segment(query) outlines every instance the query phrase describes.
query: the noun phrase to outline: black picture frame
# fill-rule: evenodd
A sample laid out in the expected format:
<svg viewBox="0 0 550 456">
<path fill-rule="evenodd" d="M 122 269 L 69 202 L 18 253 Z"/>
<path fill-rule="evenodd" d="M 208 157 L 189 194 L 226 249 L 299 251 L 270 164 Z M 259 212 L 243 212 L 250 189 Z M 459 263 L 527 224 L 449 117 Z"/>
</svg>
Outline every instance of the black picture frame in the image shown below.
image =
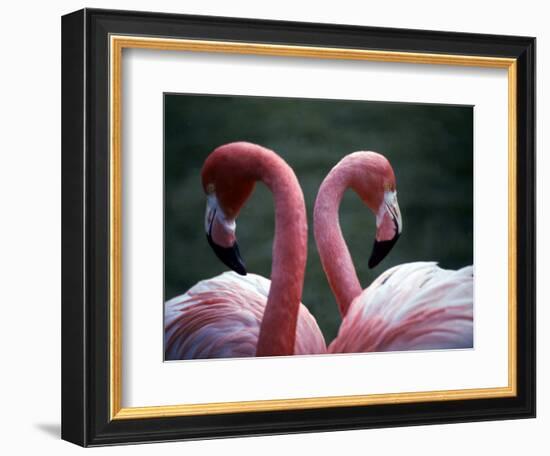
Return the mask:
<svg viewBox="0 0 550 456">
<path fill-rule="evenodd" d="M 66 15 L 62 20 L 62 438 L 81 446 L 91 446 L 172 440 L 370 428 L 535 417 L 535 38 L 274 21 L 107 10 L 85 9 Z M 109 275 L 109 38 L 111 34 L 148 36 L 358 49 L 513 58 L 517 61 L 517 219 L 522 221 L 517 226 L 517 396 L 511 397 L 308 409 L 116 420 L 110 419 Z"/>
</svg>

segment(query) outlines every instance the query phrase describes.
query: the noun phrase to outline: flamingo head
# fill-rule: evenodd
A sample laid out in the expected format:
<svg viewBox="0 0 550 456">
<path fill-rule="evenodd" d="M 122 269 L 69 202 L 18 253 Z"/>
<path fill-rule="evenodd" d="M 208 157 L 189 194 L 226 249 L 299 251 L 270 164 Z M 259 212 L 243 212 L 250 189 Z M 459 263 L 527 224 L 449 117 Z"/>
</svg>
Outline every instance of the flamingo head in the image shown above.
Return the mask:
<svg viewBox="0 0 550 456">
<path fill-rule="evenodd" d="M 358 152 L 356 159 L 352 165 L 355 171 L 352 186 L 376 217 L 376 234 L 371 255 L 368 262 L 369 268 L 377 266 L 391 250 L 397 241 L 402 231 L 402 219 L 397 199 L 396 180 L 393 170 L 389 162 L 383 155 L 373 152 Z"/>
<path fill-rule="evenodd" d="M 236 235 L 236 220 L 240 210 L 254 189 L 255 181 L 242 163 L 235 159 L 235 155 L 231 156 L 232 149 L 230 144 L 216 149 L 208 157 L 203 166 L 201 174 L 203 189 L 206 195 L 205 229 L 208 242 L 216 255 L 226 266 L 241 275 L 246 275 L 246 267 L 239 250 Z"/>
<path fill-rule="evenodd" d="M 372 251 L 368 264 L 370 269 L 379 264 L 391 250 L 397 241 L 402 231 L 402 219 L 397 199 L 397 194 L 396 190 L 386 189 L 384 193 L 382 201 L 376 213 L 376 223 L 377 229 Z"/>
</svg>

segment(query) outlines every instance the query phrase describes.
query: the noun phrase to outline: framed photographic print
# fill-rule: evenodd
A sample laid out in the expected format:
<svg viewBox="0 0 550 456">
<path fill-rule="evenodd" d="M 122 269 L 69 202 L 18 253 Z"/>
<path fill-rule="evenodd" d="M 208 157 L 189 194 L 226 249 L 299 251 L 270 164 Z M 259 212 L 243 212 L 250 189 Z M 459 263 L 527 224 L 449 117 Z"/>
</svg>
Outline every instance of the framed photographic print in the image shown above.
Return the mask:
<svg viewBox="0 0 550 456">
<path fill-rule="evenodd" d="M 81 446 L 535 417 L 535 196 L 534 192 L 535 38 L 86 9 L 62 17 L 62 176 L 63 180 L 62 437 Z"/>
</svg>

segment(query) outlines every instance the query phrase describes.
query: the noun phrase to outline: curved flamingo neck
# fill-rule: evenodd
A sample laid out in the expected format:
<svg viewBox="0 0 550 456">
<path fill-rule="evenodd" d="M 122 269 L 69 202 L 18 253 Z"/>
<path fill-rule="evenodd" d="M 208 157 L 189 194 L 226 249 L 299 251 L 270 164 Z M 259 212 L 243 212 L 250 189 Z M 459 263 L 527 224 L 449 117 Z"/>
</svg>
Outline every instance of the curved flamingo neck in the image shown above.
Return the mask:
<svg viewBox="0 0 550 456">
<path fill-rule="evenodd" d="M 345 191 L 351 186 L 350 175 L 347 167 L 337 165 L 327 176 L 321 185 L 317 196 L 314 208 L 314 235 L 321 262 L 331 288 L 336 299 L 341 315 L 345 316 L 352 301 L 363 291 L 356 273 L 352 258 L 343 236 L 339 221 L 339 207 Z"/>
<path fill-rule="evenodd" d="M 296 176 L 290 167 L 276 155 L 272 164 L 264 168 L 262 180 L 274 194 L 275 218 L 275 231 L 272 258 L 271 286 L 260 330 L 256 356 L 290 355 L 294 353 L 297 321 L 302 294 L 307 255 L 307 219 L 304 198 Z"/>
<path fill-rule="evenodd" d="M 256 356 L 292 355 L 294 351 L 298 315 L 302 294 L 307 255 L 307 221 L 304 197 L 295 174 L 285 161 L 272 151 L 250 143 L 234 143 L 229 145 L 231 161 L 234 165 L 228 172 L 233 172 L 245 180 L 262 181 L 273 193 L 275 212 L 275 229 L 272 258 L 271 285 L 260 329 Z"/>
<path fill-rule="evenodd" d="M 352 258 L 343 237 L 339 222 L 338 212 L 340 204 L 346 189 L 350 188 L 355 191 L 370 209 L 376 213 L 383 200 L 385 187 L 389 184 L 394 185 L 395 177 L 387 159 L 376 152 L 360 151 L 345 156 L 329 173 L 320 186 L 314 208 L 314 234 L 321 261 L 330 285 L 338 304 L 341 315 L 345 316 L 352 301 L 363 291 L 356 273 Z"/>
</svg>

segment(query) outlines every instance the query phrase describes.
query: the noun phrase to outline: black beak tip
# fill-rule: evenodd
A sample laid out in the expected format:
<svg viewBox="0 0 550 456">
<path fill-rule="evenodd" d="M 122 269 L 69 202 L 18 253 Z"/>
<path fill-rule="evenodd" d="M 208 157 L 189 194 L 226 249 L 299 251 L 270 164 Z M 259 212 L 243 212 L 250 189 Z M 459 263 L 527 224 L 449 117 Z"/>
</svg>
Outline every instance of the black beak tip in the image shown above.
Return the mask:
<svg viewBox="0 0 550 456">
<path fill-rule="evenodd" d="M 397 241 L 400 235 L 396 235 L 394 238 L 386 241 L 375 241 L 373 247 L 371 255 L 368 262 L 368 267 L 372 269 L 378 265 L 387 255 L 391 250 Z"/>
<path fill-rule="evenodd" d="M 241 261 L 240 263 L 235 265 L 232 269 L 234 271 L 238 274 L 244 276 L 248 275 L 247 274 L 246 268 L 244 264 L 241 259 Z"/>
<path fill-rule="evenodd" d="M 240 254 L 239 248 L 236 242 L 230 247 L 224 247 L 220 246 L 213 241 L 210 235 L 207 235 L 207 239 L 209 244 L 218 258 L 228 267 L 232 270 L 238 274 L 243 276 L 247 275 L 246 267 L 244 262 Z"/>
</svg>

